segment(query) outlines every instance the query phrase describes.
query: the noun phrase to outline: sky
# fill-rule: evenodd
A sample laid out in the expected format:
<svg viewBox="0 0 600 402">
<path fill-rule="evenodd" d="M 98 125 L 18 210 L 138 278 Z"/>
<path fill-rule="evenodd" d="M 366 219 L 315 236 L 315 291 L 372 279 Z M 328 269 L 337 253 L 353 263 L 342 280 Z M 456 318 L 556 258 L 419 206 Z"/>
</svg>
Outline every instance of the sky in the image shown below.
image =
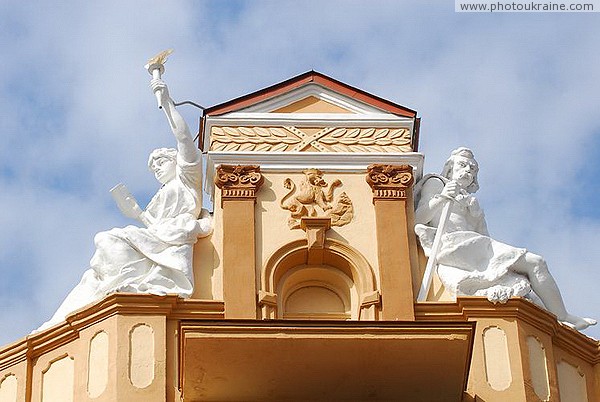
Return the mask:
<svg viewBox="0 0 600 402">
<path fill-rule="evenodd" d="M 439 172 L 451 150 L 463 145 L 473 149 L 480 166 L 480 198 L 492 237 L 545 256 L 571 313 L 600 318 L 600 212 L 599 206 L 600 188 L 600 13 L 455 13 L 453 0 L 417 1 L 294 0 L 250 1 L 40 1 L 0 0 L 0 44 L 5 56 L 0 69 L 0 345 L 20 339 L 50 317 L 87 268 L 93 252 L 93 237 L 96 232 L 133 223 L 120 214 L 107 190 L 123 181 L 143 205 L 159 187 L 146 165 L 148 153 L 154 148 L 174 145 L 169 128 L 149 88 L 149 75 L 142 67 L 150 57 L 167 48 L 173 48 L 164 77 L 175 101 L 190 100 L 208 107 L 254 91 L 313 69 L 373 94 L 417 111 L 422 120 L 419 152 L 425 153 L 425 172 Z M 199 110 L 187 105 L 179 108 L 194 131 L 198 126 Z M 599 340 L 600 325 L 583 332 Z"/>
</svg>

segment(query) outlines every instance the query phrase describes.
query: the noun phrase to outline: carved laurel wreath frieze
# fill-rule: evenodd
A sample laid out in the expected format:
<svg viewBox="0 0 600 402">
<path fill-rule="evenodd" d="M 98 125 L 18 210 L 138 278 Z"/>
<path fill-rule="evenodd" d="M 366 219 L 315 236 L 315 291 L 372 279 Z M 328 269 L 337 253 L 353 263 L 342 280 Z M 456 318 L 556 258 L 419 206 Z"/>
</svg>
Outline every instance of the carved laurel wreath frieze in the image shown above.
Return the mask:
<svg viewBox="0 0 600 402">
<path fill-rule="evenodd" d="M 275 152 L 297 152 L 307 150 L 325 152 L 411 152 L 411 139 L 410 130 L 406 128 L 369 128 L 329 127 L 322 129 L 315 133 L 308 133 L 299 128 L 291 126 L 281 127 L 220 127 L 214 126 L 212 129 L 210 150 L 215 151 L 252 151 Z"/>
</svg>

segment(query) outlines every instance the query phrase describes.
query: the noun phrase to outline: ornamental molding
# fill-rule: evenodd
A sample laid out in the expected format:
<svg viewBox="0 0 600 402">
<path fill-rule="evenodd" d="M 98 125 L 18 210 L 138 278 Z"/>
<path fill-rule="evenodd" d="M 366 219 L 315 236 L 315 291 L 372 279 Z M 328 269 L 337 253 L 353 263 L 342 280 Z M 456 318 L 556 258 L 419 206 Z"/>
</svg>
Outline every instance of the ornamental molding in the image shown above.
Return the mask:
<svg viewBox="0 0 600 402">
<path fill-rule="evenodd" d="M 246 151 L 263 152 L 301 152 L 305 151 L 320 152 L 334 152 L 367 153 L 373 152 L 386 153 L 404 153 L 412 151 L 412 138 L 410 128 L 404 127 L 391 128 L 387 127 L 325 127 L 311 134 L 306 128 L 294 126 L 273 127 L 243 126 L 212 126 L 209 151 L 226 152 Z"/>
<path fill-rule="evenodd" d="M 401 199 L 405 200 L 407 197 L 407 190 L 414 182 L 413 168 L 408 165 L 394 165 L 372 164 L 367 169 L 366 181 L 372 189 L 373 193 L 373 201 L 380 199 Z"/>
<path fill-rule="evenodd" d="M 226 200 L 237 200 L 250 199 L 255 200 L 257 191 L 264 182 L 264 178 L 260 172 L 260 166 L 254 165 L 219 165 L 216 170 L 215 182 L 216 186 L 222 190 L 222 194 L 221 198 L 222 202 Z"/>
</svg>

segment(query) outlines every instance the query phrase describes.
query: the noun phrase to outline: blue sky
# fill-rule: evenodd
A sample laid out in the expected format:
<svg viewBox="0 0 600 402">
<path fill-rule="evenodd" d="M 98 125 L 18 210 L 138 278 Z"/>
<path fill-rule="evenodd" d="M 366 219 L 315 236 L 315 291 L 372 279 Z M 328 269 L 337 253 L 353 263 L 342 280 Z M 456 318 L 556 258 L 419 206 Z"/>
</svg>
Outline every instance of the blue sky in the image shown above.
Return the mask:
<svg viewBox="0 0 600 402">
<path fill-rule="evenodd" d="M 93 237 L 96 232 L 132 223 L 118 213 L 107 190 L 121 181 L 144 203 L 158 186 L 146 167 L 147 154 L 156 147 L 172 145 L 169 130 L 148 88 L 149 76 L 142 68 L 149 57 L 166 48 L 174 48 L 165 77 L 176 100 L 192 100 L 208 107 L 313 69 L 417 111 L 422 118 L 421 150 L 426 156 L 425 171 L 439 171 L 449 151 L 461 145 L 473 147 L 480 164 L 480 196 L 493 236 L 508 243 L 523 246 L 546 257 L 571 312 L 600 318 L 600 269 L 600 211 L 596 207 L 600 193 L 600 119 L 598 94 L 600 90 L 600 14 L 520 13 L 492 14 L 454 13 L 454 1 L 189 1 L 28 2 L 4 0 L 0 3 L 0 43 L 5 53 L 0 68 L 0 188 L 0 345 L 20 338 L 49 318 L 83 273 L 93 252 Z M 191 127 L 197 128 L 198 111 L 189 107 L 181 107 Z M 600 328 L 591 328 L 585 333 L 600 339 Z"/>
</svg>

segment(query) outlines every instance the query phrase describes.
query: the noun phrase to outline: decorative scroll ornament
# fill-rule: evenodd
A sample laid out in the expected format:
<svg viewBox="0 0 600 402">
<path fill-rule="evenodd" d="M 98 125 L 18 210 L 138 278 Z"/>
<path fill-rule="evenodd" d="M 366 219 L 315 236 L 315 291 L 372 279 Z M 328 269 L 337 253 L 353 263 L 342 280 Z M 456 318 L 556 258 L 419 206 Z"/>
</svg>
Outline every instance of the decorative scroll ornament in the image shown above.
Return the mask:
<svg viewBox="0 0 600 402">
<path fill-rule="evenodd" d="M 342 184 L 340 180 L 336 179 L 329 186 L 322 178 L 323 172 L 317 169 L 307 169 L 303 171 L 305 176 L 302 180 L 298 191 L 294 182 L 289 178 L 285 179 L 284 183 L 284 187 L 290 190 L 280 201 L 281 208 L 289 210 L 291 214 L 288 220 L 288 226 L 292 229 L 296 229 L 301 227 L 301 218 L 306 217 L 329 217 L 331 220 L 331 226 L 342 226 L 347 224 L 353 219 L 353 207 L 352 202 L 345 192 L 341 193 L 334 203 L 334 189 Z M 317 206 L 322 211 L 322 215 L 318 213 Z"/>
<path fill-rule="evenodd" d="M 215 183 L 222 191 L 222 201 L 229 199 L 255 199 L 257 191 L 263 183 L 264 178 L 260 172 L 260 167 L 255 165 L 221 165 L 217 167 L 217 173 L 215 179 Z"/>
<path fill-rule="evenodd" d="M 374 199 L 407 199 L 406 189 L 413 184 L 414 178 L 412 171 L 412 167 L 408 165 L 400 165 L 398 166 L 392 165 L 371 164 L 367 169 L 366 181 L 371 187 L 373 191 L 373 195 Z"/>
<path fill-rule="evenodd" d="M 267 152 L 295 152 L 306 151 L 329 152 L 412 152 L 410 130 L 406 128 L 361 128 L 329 127 L 322 129 L 315 133 L 308 133 L 299 128 L 291 126 L 283 127 L 219 127 L 215 126 L 212 129 L 210 150 L 215 151 L 244 151 Z"/>
</svg>

